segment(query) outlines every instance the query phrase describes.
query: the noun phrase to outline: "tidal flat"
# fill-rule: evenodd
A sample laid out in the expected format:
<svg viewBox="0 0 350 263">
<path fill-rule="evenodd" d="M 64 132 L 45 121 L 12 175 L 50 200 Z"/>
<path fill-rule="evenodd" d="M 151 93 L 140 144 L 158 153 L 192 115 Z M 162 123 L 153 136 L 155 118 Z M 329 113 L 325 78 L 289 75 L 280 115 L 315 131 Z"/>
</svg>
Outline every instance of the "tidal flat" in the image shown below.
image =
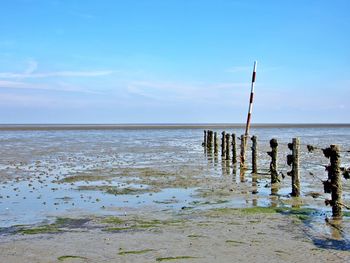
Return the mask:
<svg viewBox="0 0 350 263">
<path fill-rule="evenodd" d="M 20 262 L 25 258 L 27 262 L 109 262 L 113 259 L 118 262 L 212 262 L 219 259 L 220 262 L 230 262 L 234 259 L 243 262 L 307 262 L 346 261 L 350 259 L 350 218 L 346 208 L 342 221 L 331 219 L 331 207 L 325 206 L 324 202 L 329 196 L 323 192 L 322 178 L 328 177 L 322 166 L 316 164 L 327 164 L 328 160 L 319 155 L 312 155 L 304 149 L 302 153 L 302 194 L 300 198 L 291 198 L 290 193 L 290 177 L 281 178 L 290 168 L 286 165 L 287 145 L 292 137 L 299 136 L 304 144 L 310 143 L 325 146 L 336 142 L 346 149 L 350 149 L 350 127 L 309 128 L 301 127 L 264 127 L 254 130 L 259 139 L 259 173 L 253 176 L 250 170 L 240 171 L 238 166 L 205 152 L 202 146 L 203 130 L 191 127 L 179 129 L 134 129 L 100 130 L 96 129 L 0 130 L 0 236 L 0 262 Z M 269 176 L 268 141 L 273 137 L 279 138 L 279 167 L 281 181 L 276 193 L 272 193 Z M 349 200 L 350 182 L 344 180 L 343 199 L 346 205 Z M 343 164 L 350 166 L 350 156 L 346 152 L 342 157 Z M 239 134 L 244 131 L 239 128 L 225 130 Z"/>
</svg>

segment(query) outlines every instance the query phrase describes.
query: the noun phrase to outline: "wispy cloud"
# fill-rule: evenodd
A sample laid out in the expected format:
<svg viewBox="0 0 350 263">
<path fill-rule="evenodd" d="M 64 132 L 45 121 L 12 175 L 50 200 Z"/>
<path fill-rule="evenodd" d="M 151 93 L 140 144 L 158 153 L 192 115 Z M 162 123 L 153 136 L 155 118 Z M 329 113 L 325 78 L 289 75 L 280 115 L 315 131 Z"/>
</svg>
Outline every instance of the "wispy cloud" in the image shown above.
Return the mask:
<svg viewBox="0 0 350 263">
<path fill-rule="evenodd" d="M 18 73 L 8 72 L 0 72 L 0 78 L 9 79 L 18 78 L 22 79 L 27 78 L 39 78 L 60 77 L 94 77 L 110 75 L 117 72 L 118 71 L 108 70 L 105 70 L 101 71 L 66 71 L 44 72 L 35 73 L 29 72 Z"/>
<path fill-rule="evenodd" d="M 40 83 L 29 83 L 21 81 L 16 81 L 0 80 L 0 89 L 18 89 L 39 90 L 51 91 L 72 92 L 76 92 L 94 94 L 101 94 L 101 92 L 99 92 L 87 89 L 79 86 L 64 82 L 58 82 L 54 84 Z"/>
<path fill-rule="evenodd" d="M 49 109 L 66 109 L 67 107 L 75 109 L 79 109 L 84 108 L 88 106 L 93 106 L 91 105 L 95 104 L 88 100 L 76 98 L 64 98 L 57 96 L 51 96 L 47 94 L 23 94 L 5 93 L 1 93 L 0 106 L 12 107 L 21 108 L 35 108 L 44 109 L 42 108 Z"/>
<path fill-rule="evenodd" d="M 38 63 L 36 60 L 32 59 L 28 61 L 28 65 L 26 69 L 22 72 L 0 72 L 0 78 L 5 79 L 20 79 L 33 78 L 31 79 L 39 78 L 62 77 L 94 77 L 110 75 L 119 71 L 111 70 L 103 70 L 81 71 L 56 71 L 42 72 L 38 72 Z"/>
<path fill-rule="evenodd" d="M 244 93 L 243 88 L 249 86 L 249 83 L 185 83 L 169 82 L 147 81 L 137 81 L 131 82 L 127 85 L 127 90 L 130 94 L 144 97 L 150 99 L 164 102 L 165 101 L 171 102 L 172 101 L 211 101 L 224 101 L 228 97 L 227 94 L 235 94 L 237 97 Z"/>
<path fill-rule="evenodd" d="M 24 72 L 24 74 L 28 75 L 33 73 L 37 70 L 38 66 L 38 62 L 34 60 L 29 60 L 28 64 L 29 64 L 27 68 Z"/>
</svg>

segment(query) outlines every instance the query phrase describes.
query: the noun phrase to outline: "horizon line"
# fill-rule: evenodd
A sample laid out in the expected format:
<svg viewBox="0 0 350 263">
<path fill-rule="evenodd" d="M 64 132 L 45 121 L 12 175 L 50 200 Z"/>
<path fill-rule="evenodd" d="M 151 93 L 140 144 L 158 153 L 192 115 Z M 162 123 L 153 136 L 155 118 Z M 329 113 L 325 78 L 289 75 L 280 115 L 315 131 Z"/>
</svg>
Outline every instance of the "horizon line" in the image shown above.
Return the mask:
<svg viewBox="0 0 350 263">
<path fill-rule="evenodd" d="M 186 129 L 191 128 L 195 129 L 224 128 L 245 128 L 245 123 L 85 123 L 78 124 L 80 123 L 18 123 L 16 124 L 0 124 L 0 131 L 13 130 L 83 130 L 94 129 L 98 130 L 119 129 Z M 250 125 L 253 128 L 315 128 L 338 127 L 350 127 L 350 123 L 255 123 Z"/>
</svg>

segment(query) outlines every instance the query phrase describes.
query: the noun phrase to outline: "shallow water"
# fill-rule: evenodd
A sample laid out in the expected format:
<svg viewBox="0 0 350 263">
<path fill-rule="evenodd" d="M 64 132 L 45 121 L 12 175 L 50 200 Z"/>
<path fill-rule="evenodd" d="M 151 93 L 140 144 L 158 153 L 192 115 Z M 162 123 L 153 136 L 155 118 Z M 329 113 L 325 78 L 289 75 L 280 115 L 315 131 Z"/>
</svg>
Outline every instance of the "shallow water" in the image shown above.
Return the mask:
<svg viewBox="0 0 350 263">
<path fill-rule="evenodd" d="M 158 128 L 97 129 L 90 128 L 78 129 L 51 129 L 22 129 L 14 130 L 0 129 L 0 227 L 37 223 L 58 216 L 68 216 L 85 214 L 104 215 L 125 213 L 130 209 L 151 209 L 160 210 L 203 209 L 215 207 L 292 206 L 294 201 L 289 196 L 290 190 L 290 178 L 286 177 L 282 182 L 277 195 L 271 195 L 268 175 L 259 175 L 257 180 L 253 180 L 249 170 L 244 175 L 230 164 L 222 163 L 221 157 L 215 158 L 205 153 L 202 146 L 203 128 Z M 320 164 L 327 165 L 328 161 L 319 150 L 311 154 L 306 152 L 306 143 L 326 148 L 331 144 L 340 144 L 343 150 L 350 150 L 350 127 L 264 127 L 252 129 L 251 134 L 258 135 L 259 151 L 259 171 L 267 173 L 270 157 L 265 153 L 270 150 L 268 142 L 273 136 L 279 140 L 279 170 L 285 174 L 290 168 L 286 166 L 287 144 L 295 137 L 299 137 L 302 143 L 301 168 L 303 206 L 315 207 L 329 216 L 330 208 L 324 206 L 324 199 L 328 197 L 323 192 L 322 180 L 328 176 Z M 78 175 L 102 177 L 92 180 L 64 181 L 65 178 Z M 105 191 L 109 186 L 119 190 L 124 188 L 133 189 L 131 193 L 113 194 Z M 350 182 L 344 181 L 344 203 L 349 202 Z M 350 167 L 350 153 L 342 152 L 343 166 Z M 242 134 L 243 128 L 226 128 L 226 132 Z M 306 195 L 311 192 L 321 193 L 320 197 L 315 199 Z M 220 134 L 222 129 L 212 129 Z M 248 165 L 251 158 L 248 152 Z"/>
</svg>

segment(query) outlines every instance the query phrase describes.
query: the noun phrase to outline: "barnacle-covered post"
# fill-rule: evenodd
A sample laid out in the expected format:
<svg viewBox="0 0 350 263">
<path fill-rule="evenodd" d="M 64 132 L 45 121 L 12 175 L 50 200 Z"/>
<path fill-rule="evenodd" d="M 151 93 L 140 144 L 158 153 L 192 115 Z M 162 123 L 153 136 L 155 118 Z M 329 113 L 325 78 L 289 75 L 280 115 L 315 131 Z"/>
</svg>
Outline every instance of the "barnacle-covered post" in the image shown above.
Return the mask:
<svg viewBox="0 0 350 263">
<path fill-rule="evenodd" d="M 224 130 L 222 133 L 221 151 L 222 160 L 223 158 L 224 160 L 226 153 L 226 142 L 225 144 L 226 137 L 226 133 Z"/>
<path fill-rule="evenodd" d="M 326 200 L 326 205 L 330 204 L 332 207 L 332 214 L 334 218 L 338 218 L 342 217 L 342 185 L 341 178 L 340 157 L 340 153 L 339 155 L 340 150 L 338 145 L 331 145 L 329 148 L 323 149 L 324 156 L 330 159 L 330 165 L 326 169 L 328 172 L 328 180 L 323 182 L 324 186 L 325 193 L 331 193 L 331 200 Z"/>
<path fill-rule="evenodd" d="M 287 155 L 287 165 L 292 166 L 292 170 L 287 174 L 290 175 L 292 179 L 292 191 L 291 195 L 295 197 L 299 197 L 300 195 L 300 182 L 299 161 L 299 156 L 300 142 L 299 138 L 293 138 L 292 143 L 288 143 L 288 148 L 292 151 L 292 155 Z"/>
<path fill-rule="evenodd" d="M 280 181 L 278 177 L 278 172 L 277 159 L 278 147 L 278 143 L 276 139 L 271 139 L 270 142 L 271 151 L 266 153 L 271 157 L 270 169 L 271 177 L 271 184 L 277 183 Z"/>
<path fill-rule="evenodd" d="M 245 149 L 246 141 L 246 137 L 245 135 L 241 135 L 241 139 L 239 140 L 241 140 L 240 151 L 240 169 L 244 169 L 246 168 L 245 163 L 245 156 L 246 158 Z"/>
<path fill-rule="evenodd" d="M 232 137 L 231 143 L 232 149 L 232 163 L 235 164 L 236 164 L 237 160 L 236 145 L 236 136 L 234 133 L 230 136 Z"/>
<path fill-rule="evenodd" d="M 225 160 L 230 160 L 230 134 L 228 133 L 227 132 L 225 141 L 226 145 L 226 153 Z"/>
<path fill-rule="evenodd" d="M 207 132 L 207 147 L 208 151 L 212 152 L 210 151 L 212 151 L 213 141 L 213 131 L 209 130 Z"/>
<path fill-rule="evenodd" d="M 207 147 L 207 132 L 208 131 L 204 130 L 204 140 L 202 146 Z"/>
<path fill-rule="evenodd" d="M 257 136 L 252 136 L 251 141 L 252 139 L 252 148 L 251 146 L 252 154 L 252 173 L 255 174 L 257 173 Z"/>
<path fill-rule="evenodd" d="M 206 142 L 207 144 L 206 145 L 208 150 L 210 147 L 210 130 L 207 130 L 207 137 Z"/>
<path fill-rule="evenodd" d="M 214 132 L 214 154 L 217 155 L 218 153 L 218 143 L 217 136 L 217 132 Z"/>
</svg>

